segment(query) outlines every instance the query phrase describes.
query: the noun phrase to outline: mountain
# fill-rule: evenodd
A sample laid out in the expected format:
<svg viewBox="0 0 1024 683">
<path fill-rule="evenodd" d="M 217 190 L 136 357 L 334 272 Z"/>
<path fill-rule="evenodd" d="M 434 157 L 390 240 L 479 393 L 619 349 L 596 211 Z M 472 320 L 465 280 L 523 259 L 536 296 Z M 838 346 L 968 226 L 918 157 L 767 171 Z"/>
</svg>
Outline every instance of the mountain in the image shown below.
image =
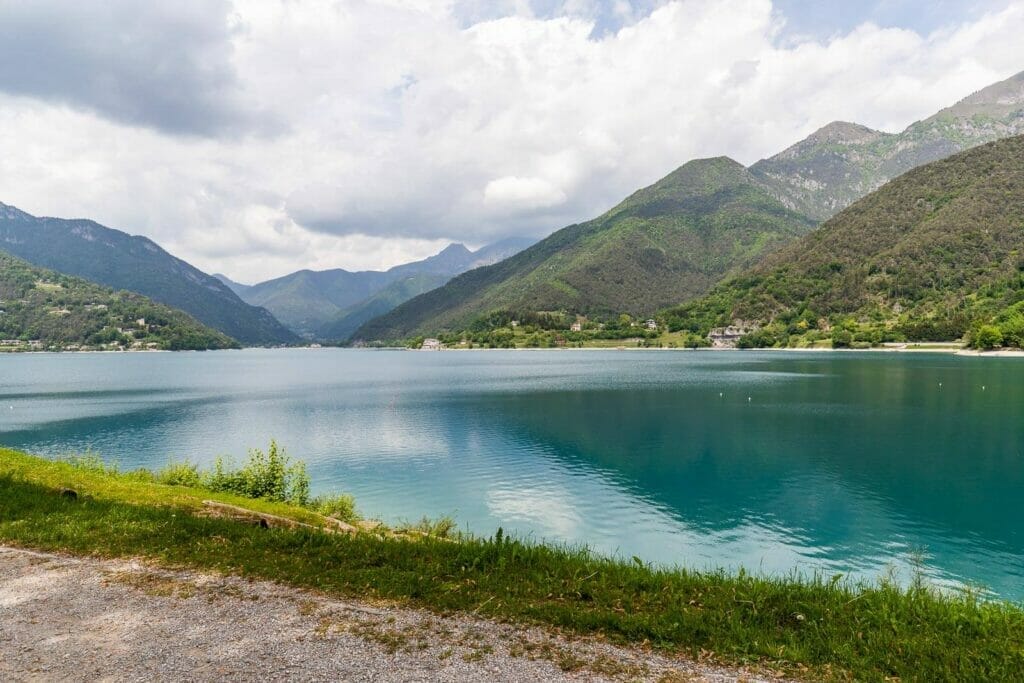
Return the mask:
<svg viewBox="0 0 1024 683">
<path fill-rule="evenodd" d="M 168 253 L 151 240 L 102 226 L 90 220 L 71 220 L 35 217 L 8 205 L 0 204 L 0 248 L 33 264 L 83 278 L 112 288 L 133 291 L 188 313 L 201 322 L 245 344 L 269 344 L 296 341 L 296 336 L 286 329 L 267 311 L 248 305 L 221 282 Z"/>
<path fill-rule="evenodd" d="M 367 340 L 394 339 L 466 327 L 489 312 L 504 309 L 523 311 L 553 310 L 598 315 L 620 312 L 647 315 L 673 297 L 678 302 L 703 294 L 721 278 L 758 259 L 907 170 L 989 141 L 1024 132 L 1024 77 L 1024 72 L 980 91 L 895 135 L 851 123 L 834 122 L 775 156 L 745 169 L 726 159 L 692 161 L 658 184 L 641 191 L 600 219 L 564 229 L 506 263 L 457 278 L 445 286 L 418 297 L 360 328 L 353 337 Z M 746 196 L 747 203 L 725 201 L 732 194 Z M 734 177 L 719 172 L 727 167 Z"/>
<path fill-rule="evenodd" d="M 321 271 L 304 270 L 251 286 L 227 282 L 247 303 L 265 307 L 293 331 L 310 338 L 343 339 L 365 321 L 388 311 L 411 297 L 443 284 L 455 275 L 476 267 L 498 261 L 519 251 L 534 242 L 520 238 L 512 238 L 472 251 L 461 244 L 451 244 L 439 253 L 420 261 L 399 265 L 385 271 L 368 271 L 352 272 L 341 269 Z"/>
<path fill-rule="evenodd" d="M 936 341 L 974 335 L 982 324 L 995 324 L 1004 343 L 1020 346 L 1024 339 L 1024 135 L 983 145 L 910 171 L 836 215 L 816 231 L 768 257 L 762 264 L 715 287 L 706 297 L 670 310 L 664 314 L 671 328 L 701 331 L 738 320 L 761 328 L 748 340 L 755 345 L 784 345 L 830 338 L 841 343 L 913 339 Z"/>
<path fill-rule="evenodd" d="M 0 347 L 19 350 L 87 346 L 98 348 L 212 349 L 235 348 L 238 344 L 223 334 L 202 325 L 186 314 L 134 293 L 113 290 L 82 279 L 35 266 L 0 250 Z"/>
<path fill-rule="evenodd" d="M 332 320 L 323 325 L 318 332 L 323 339 L 347 341 L 357 329 L 365 323 L 392 310 L 402 303 L 418 295 L 441 286 L 451 279 L 451 274 L 427 273 L 409 274 L 389 284 L 368 298 L 342 311 Z"/>
<path fill-rule="evenodd" d="M 214 273 L 212 276 L 221 282 L 237 295 L 241 296 L 241 294 L 249 290 L 252 286 L 236 282 L 227 277 L 227 276 L 220 273 Z"/>
<path fill-rule="evenodd" d="M 463 328 L 481 315 L 498 310 L 523 311 L 566 311 L 583 314 L 631 314 L 645 316 L 672 303 L 701 294 L 728 272 L 753 263 L 771 251 L 811 230 L 815 222 L 784 207 L 740 164 L 726 157 L 689 162 L 652 186 L 640 190 L 596 220 L 563 229 L 505 261 L 460 275 L 443 287 L 421 295 L 359 329 L 353 338 L 368 340 L 400 339 L 415 334 Z"/>
<path fill-rule="evenodd" d="M 751 167 L 751 172 L 771 187 L 777 198 L 793 209 L 818 220 L 825 220 L 855 201 L 906 171 L 986 142 L 1024 133 L 1024 71 L 1011 78 L 988 87 L 922 121 L 916 122 L 899 134 L 888 134 L 853 123 L 833 122 L 775 156 L 758 162 Z"/>
</svg>

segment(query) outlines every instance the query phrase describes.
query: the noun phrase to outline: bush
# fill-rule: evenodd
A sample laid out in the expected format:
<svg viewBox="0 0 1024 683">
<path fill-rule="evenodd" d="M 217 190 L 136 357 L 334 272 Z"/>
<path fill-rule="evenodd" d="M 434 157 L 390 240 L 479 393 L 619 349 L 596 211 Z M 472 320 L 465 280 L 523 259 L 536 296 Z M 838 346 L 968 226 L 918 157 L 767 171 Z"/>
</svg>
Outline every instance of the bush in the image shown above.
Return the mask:
<svg viewBox="0 0 1024 683">
<path fill-rule="evenodd" d="M 833 348 L 850 348 L 853 342 L 853 335 L 849 330 L 843 329 L 837 329 L 833 331 L 831 338 Z"/>
<path fill-rule="evenodd" d="M 975 348 L 983 350 L 990 350 L 1002 345 L 1003 341 L 1003 336 L 1001 330 L 994 325 L 982 325 L 973 336 L 971 345 Z"/>
<path fill-rule="evenodd" d="M 202 485 L 214 491 L 227 492 L 250 498 L 262 498 L 267 500 L 305 506 L 309 504 L 309 477 L 303 462 L 292 463 L 284 450 L 278 447 L 275 441 L 271 441 L 270 447 L 266 453 L 258 449 L 249 450 L 249 459 L 241 469 L 234 469 L 233 464 L 221 458 L 216 459 L 213 471 L 202 477 Z"/>
<path fill-rule="evenodd" d="M 308 507 L 314 511 L 322 515 L 335 518 L 352 524 L 360 518 L 356 511 L 354 498 L 350 495 L 344 494 L 341 495 L 324 495 L 315 497 L 309 502 Z"/>
</svg>

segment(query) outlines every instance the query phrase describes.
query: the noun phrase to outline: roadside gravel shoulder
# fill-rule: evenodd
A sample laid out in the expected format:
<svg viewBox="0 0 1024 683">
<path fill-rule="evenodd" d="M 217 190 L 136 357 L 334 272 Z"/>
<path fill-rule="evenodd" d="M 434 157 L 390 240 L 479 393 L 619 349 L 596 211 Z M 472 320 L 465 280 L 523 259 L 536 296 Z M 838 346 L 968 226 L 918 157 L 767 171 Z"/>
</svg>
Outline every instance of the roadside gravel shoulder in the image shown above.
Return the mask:
<svg viewBox="0 0 1024 683">
<path fill-rule="evenodd" d="M 503 624 L 463 614 L 444 616 L 410 608 L 341 601 L 282 585 L 185 571 L 169 571 L 133 561 L 78 558 L 0 546 L 0 681 L 92 680 L 367 681 L 587 681 L 610 680 L 687 681 L 765 681 L 765 675 L 655 654 L 642 649 L 614 646 L 596 639 L 569 638 L 541 629 Z"/>
</svg>

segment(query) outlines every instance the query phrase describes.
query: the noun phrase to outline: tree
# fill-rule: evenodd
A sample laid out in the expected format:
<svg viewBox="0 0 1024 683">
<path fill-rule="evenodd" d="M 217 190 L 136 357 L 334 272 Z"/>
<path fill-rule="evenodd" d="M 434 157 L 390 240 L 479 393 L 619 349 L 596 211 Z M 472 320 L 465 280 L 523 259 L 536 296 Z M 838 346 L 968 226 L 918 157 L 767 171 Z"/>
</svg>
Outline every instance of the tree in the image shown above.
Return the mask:
<svg viewBox="0 0 1024 683">
<path fill-rule="evenodd" d="M 853 335 L 848 329 L 835 329 L 832 334 L 832 342 L 833 348 L 849 348 L 853 341 Z"/>
<path fill-rule="evenodd" d="M 1001 331 L 996 325 L 982 325 L 974 336 L 972 345 L 976 348 L 983 350 L 990 350 L 1002 345 L 1003 341 L 1003 336 Z"/>
</svg>

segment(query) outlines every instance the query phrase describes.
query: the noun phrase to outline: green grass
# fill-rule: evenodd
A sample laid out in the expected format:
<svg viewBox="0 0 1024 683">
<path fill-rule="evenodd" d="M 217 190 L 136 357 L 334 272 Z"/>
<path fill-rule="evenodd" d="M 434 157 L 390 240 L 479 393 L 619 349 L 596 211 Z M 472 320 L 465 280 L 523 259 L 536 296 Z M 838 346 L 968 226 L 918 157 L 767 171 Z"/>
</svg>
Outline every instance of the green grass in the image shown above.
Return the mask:
<svg viewBox="0 0 1024 683">
<path fill-rule="evenodd" d="M 982 601 L 968 594 L 939 594 L 920 584 L 902 589 L 890 583 L 856 587 L 837 577 L 802 579 L 655 569 L 642 563 L 599 559 L 583 550 L 531 544 L 501 536 L 455 542 L 432 537 L 386 538 L 367 533 L 344 537 L 305 529 L 263 529 L 222 519 L 194 517 L 203 499 L 212 498 L 315 523 L 315 513 L 283 504 L 248 500 L 194 488 L 156 484 L 144 477 L 48 461 L 0 448 L 0 543 L 105 557 L 140 556 L 164 564 L 273 580 L 334 595 L 390 600 L 440 611 L 475 611 L 481 615 L 543 625 L 691 654 L 709 651 L 722 662 L 754 662 L 807 677 L 881 681 L 893 676 L 908 680 L 1017 680 L 1024 669 L 1024 610 L 1013 604 Z M 62 488 L 74 488 L 80 496 L 74 500 L 59 495 Z"/>
</svg>

